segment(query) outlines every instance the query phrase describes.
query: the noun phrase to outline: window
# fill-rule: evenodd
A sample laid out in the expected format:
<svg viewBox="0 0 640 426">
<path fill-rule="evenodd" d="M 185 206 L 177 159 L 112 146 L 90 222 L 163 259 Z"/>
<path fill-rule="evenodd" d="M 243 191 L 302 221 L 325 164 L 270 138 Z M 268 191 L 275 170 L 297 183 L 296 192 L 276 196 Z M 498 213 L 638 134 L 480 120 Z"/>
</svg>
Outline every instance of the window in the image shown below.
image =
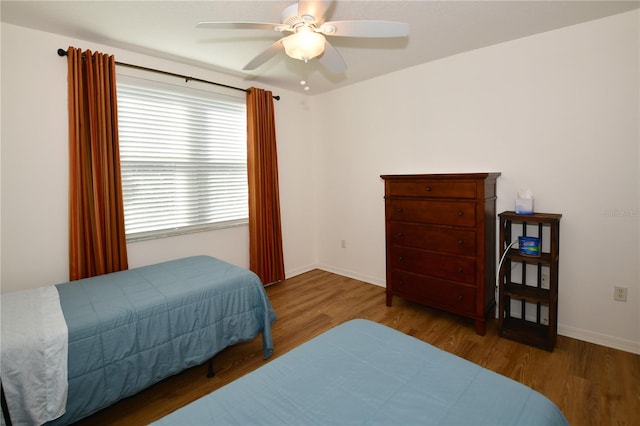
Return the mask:
<svg viewBox="0 0 640 426">
<path fill-rule="evenodd" d="M 204 91 L 128 78 L 119 80 L 117 87 L 120 152 L 127 241 L 155 238 L 247 223 L 248 213 L 248 199 L 246 157 L 246 108 L 244 99 L 224 96 Z"/>
</svg>

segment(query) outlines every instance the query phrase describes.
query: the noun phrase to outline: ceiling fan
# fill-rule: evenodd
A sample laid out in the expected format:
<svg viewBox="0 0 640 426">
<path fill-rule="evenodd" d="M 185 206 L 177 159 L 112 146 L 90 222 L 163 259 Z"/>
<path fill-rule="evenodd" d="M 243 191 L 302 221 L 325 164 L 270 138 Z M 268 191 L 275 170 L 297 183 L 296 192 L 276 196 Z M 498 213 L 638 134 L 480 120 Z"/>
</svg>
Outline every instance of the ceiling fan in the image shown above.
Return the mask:
<svg viewBox="0 0 640 426">
<path fill-rule="evenodd" d="M 410 31 L 408 23 L 374 20 L 350 20 L 325 22 L 324 17 L 333 0 L 300 0 L 281 11 L 281 23 L 241 22 L 201 22 L 197 24 L 197 28 L 213 29 L 237 29 L 270 30 L 282 33 L 293 33 L 280 39 L 250 61 L 243 69 L 248 70 L 254 70 L 284 50 L 288 56 L 306 62 L 315 58 L 332 73 L 339 74 L 346 70 L 346 65 L 342 57 L 336 49 L 326 40 L 325 36 L 336 37 L 360 37 L 373 38 L 406 37 Z"/>
</svg>

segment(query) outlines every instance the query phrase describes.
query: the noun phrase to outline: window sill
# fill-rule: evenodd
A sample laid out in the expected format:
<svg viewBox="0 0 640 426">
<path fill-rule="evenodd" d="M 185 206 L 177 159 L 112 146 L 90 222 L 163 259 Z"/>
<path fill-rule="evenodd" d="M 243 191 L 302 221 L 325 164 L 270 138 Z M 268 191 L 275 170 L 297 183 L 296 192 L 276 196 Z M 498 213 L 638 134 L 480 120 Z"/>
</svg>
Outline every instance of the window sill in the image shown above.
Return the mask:
<svg viewBox="0 0 640 426">
<path fill-rule="evenodd" d="M 212 231 L 222 229 L 244 226 L 248 225 L 248 219 L 244 219 L 240 220 L 237 220 L 204 225 L 201 225 L 161 230 L 144 232 L 132 234 L 126 236 L 126 242 L 130 243 L 151 240 L 172 237 L 189 234 Z"/>
</svg>

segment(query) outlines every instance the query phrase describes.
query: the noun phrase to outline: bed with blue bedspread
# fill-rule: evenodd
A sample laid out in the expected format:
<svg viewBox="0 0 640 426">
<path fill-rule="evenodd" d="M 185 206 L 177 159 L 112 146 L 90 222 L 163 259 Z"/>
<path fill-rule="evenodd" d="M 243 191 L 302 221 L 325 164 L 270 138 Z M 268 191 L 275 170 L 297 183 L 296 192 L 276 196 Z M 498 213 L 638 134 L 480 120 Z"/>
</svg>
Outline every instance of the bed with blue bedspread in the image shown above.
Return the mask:
<svg viewBox="0 0 640 426">
<path fill-rule="evenodd" d="M 33 294 L 29 294 L 23 307 L 17 308 L 12 294 L 2 295 L 2 354 L 8 357 L 2 364 L 2 381 L 11 418 L 24 418 L 19 411 L 33 409 L 19 405 L 35 405 L 36 415 L 32 421 L 27 413 L 25 424 L 41 424 L 43 416 L 39 413 L 51 411 L 52 401 L 48 395 L 35 396 L 21 384 L 11 384 L 12 378 L 24 377 L 29 367 L 22 359 L 25 353 L 40 355 L 35 364 L 55 365 L 54 370 L 43 367 L 42 378 L 30 379 L 44 388 L 55 382 L 48 392 L 55 397 L 66 391 L 66 402 L 62 409 L 63 415 L 48 423 L 54 425 L 74 422 L 187 368 L 204 363 L 226 347 L 262 335 L 264 358 L 268 358 L 274 350 L 270 326 L 276 317 L 259 278 L 251 271 L 208 256 L 196 256 L 51 286 L 56 291 L 66 332 L 66 347 L 55 344 L 41 350 L 26 350 L 20 347 L 27 340 L 41 340 L 44 335 L 64 334 L 61 330 L 51 330 L 55 314 L 34 301 Z M 26 311 L 33 312 L 34 323 L 42 323 L 43 329 L 29 339 L 21 338 L 20 324 L 11 325 L 11 315 Z M 54 375 L 63 368 L 60 354 L 68 354 L 66 368 L 67 382 L 61 385 Z M 17 358 L 13 366 L 7 364 L 10 357 Z M 13 347 L 8 347 L 10 341 L 17 342 Z M 12 321 L 25 323 L 25 318 Z"/>
<path fill-rule="evenodd" d="M 153 423 L 154 426 L 197 425 L 356 425 L 568 425 L 566 419 L 560 410 L 546 397 L 524 385 L 385 326 L 366 320 L 352 320 L 328 331 L 243 377 Z"/>
</svg>

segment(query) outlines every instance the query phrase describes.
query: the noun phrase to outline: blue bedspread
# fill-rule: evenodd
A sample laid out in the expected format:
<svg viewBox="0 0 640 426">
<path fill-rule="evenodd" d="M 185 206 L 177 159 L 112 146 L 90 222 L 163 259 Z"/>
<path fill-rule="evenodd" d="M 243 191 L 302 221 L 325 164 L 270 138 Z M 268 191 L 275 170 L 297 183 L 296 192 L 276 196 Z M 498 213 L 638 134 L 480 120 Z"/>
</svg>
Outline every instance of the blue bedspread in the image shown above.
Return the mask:
<svg viewBox="0 0 640 426">
<path fill-rule="evenodd" d="M 270 327 L 276 317 L 259 278 L 250 271 L 208 256 L 196 256 L 57 285 L 61 305 L 69 331 L 68 362 L 69 390 L 66 415 L 48 424 L 68 424 L 116 402 L 189 367 L 203 363 L 229 345 L 252 339 L 262 332 L 264 357 L 269 357 L 274 349 Z"/>
<path fill-rule="evenodd" d="M 157 421 L 154 425 L 298 425 L 568 425 L 564 415 L 550 400 L 528 387 L 385 326 L 365 320 L 353 320 L 328 331 L 249 374 Z"/>
</svg>

